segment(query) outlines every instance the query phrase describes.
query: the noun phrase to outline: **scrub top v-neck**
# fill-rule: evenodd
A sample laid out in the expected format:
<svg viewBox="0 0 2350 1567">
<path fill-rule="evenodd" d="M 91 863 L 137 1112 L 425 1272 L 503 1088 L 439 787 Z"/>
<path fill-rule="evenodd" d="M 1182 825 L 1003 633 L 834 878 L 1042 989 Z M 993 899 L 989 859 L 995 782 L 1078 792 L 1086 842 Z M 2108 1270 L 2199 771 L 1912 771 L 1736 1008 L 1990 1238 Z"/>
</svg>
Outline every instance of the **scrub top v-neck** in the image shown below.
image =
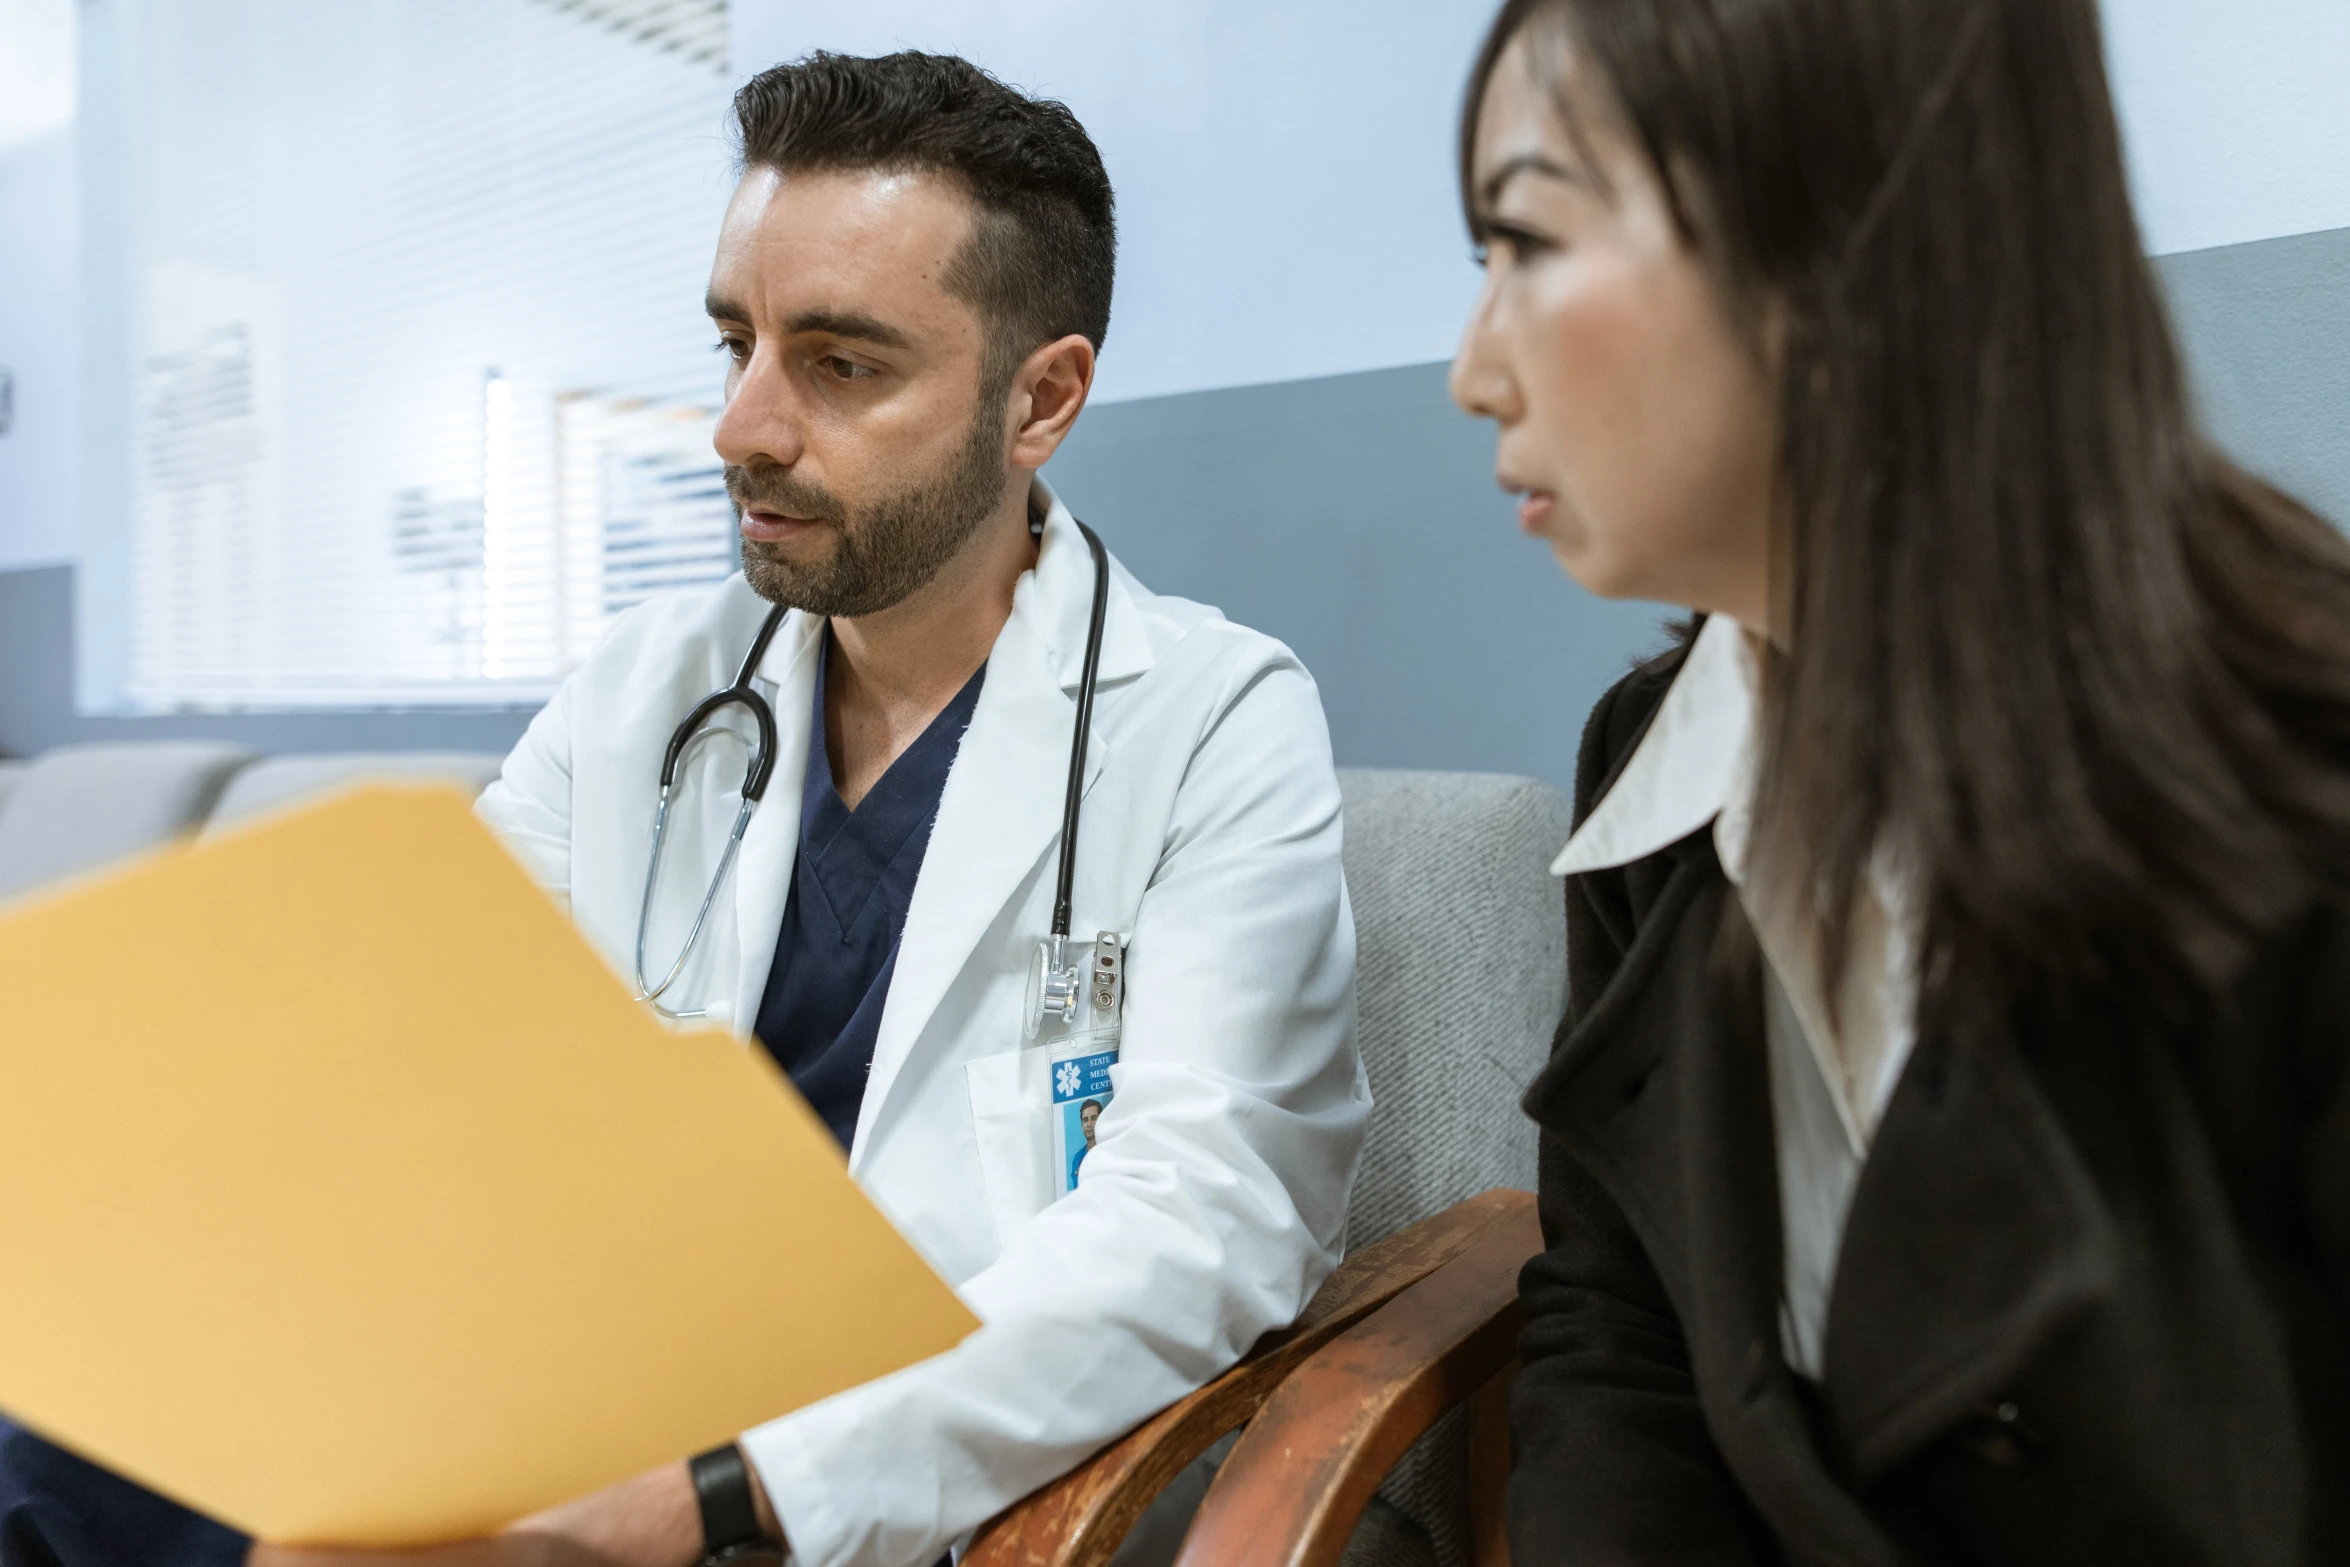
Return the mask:
<svg viewBox="0 0 2350 1567">
<path fill-rule="evenodd" d="M 830 638 L 827 633 L 817 672 L 797 855 L 776 949 L 757 1018 L 756 1036 L 846 1148 L 852 1141 L 905 920 L 947 777 L 977 703 L 985 672 L 984 665 L 851 811 L 835 787 L 826 740 L 825 697 Z"/>
</svg>

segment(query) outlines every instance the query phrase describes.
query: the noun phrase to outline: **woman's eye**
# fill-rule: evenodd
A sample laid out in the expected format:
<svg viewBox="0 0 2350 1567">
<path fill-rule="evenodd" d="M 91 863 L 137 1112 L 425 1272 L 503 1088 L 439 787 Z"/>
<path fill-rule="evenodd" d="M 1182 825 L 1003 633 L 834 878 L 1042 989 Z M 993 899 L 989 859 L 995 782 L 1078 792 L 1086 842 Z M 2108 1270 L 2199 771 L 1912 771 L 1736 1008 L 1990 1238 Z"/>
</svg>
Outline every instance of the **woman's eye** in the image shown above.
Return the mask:
<svg viewBox="0 0 2350 1567">
<path fill-rule="evenodd" d="M 1480 265 L 1490 266 L 1497 259 L 1504 264 L 1520 263 L 1557 248 L 1554 242 L 1542 236 L 1506 224 L 1489 223 L 1478 253 Z"/>
</svg>

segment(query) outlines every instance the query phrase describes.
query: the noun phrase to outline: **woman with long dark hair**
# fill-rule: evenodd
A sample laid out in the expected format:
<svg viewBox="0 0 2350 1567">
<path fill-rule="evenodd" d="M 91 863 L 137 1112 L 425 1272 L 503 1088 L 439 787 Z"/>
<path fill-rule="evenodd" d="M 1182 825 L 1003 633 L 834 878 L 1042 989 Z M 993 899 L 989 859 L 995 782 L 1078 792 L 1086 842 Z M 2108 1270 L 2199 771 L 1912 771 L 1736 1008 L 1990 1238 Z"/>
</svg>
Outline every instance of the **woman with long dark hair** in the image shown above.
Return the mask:
<svg viewBox="0 0 2350 1567">
<path fill-rule="evenodd" d="M 1462 191 L 1488 276 L 1453 372 L 1462 406 L 1498 422 L 1500 476 L 1571 575 L 1598 593 L 1664 600 L 1698 612 L 1672 651 L 1626 676 L 1589 719 L 1567 848 L 1572 1013 L 1525 1104 L 1543 1126 L 1544 1253 L 1528 1266 L 1509 1515 L 1519 1562 L 2350 1562 L 2350 544 L 2304 506 L 2232 465 L 2202 434 L 2129 202 L 2093 0 L 1509 0 L 1475 69 L 1463 121 Z"/>
</svg>

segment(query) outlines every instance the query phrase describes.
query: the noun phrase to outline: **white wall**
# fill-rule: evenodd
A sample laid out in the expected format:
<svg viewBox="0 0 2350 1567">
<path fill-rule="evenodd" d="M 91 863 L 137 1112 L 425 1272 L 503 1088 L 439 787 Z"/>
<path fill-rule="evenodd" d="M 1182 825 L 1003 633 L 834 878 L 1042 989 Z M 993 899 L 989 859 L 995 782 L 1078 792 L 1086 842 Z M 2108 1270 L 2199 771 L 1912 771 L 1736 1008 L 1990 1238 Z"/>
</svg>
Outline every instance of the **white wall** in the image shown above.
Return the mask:
<svg viewBox="0 0 2350 1567">
<path fill-rule="evenodd" d="M 2350 0 L 2104 0 L 2110 70 L 2127 143 L 2139 213 L 2150 252 L 2160 255 L 2350 226 Z"/>
<path fill-rule="evenodd" d="M 78 206 L 71 130 L 74 106 L 73 52 L 75 0 L 0 0 L 0 363 L 14 375 L 14 427 L 0 439 L 0 570 L 71 559 L 78 511 L 78 352 L 76 274 Z"/>
<path fill-rule="evenodd" d="M 79 349 L 76 274 L 78 206 L 71 129 L 50 129 L 0 152 L 0 363 L 13 373 L 14 428 L 0 439 L 0 571 L 72 559 L 78 524 L 79 466 Z"/>
<path fill-rule="evenodd" d="M 74 76 L 71 68 L 76 0 L 0 0 L 0 148 L 70 123 L 74 105 Z"/>
</svg>

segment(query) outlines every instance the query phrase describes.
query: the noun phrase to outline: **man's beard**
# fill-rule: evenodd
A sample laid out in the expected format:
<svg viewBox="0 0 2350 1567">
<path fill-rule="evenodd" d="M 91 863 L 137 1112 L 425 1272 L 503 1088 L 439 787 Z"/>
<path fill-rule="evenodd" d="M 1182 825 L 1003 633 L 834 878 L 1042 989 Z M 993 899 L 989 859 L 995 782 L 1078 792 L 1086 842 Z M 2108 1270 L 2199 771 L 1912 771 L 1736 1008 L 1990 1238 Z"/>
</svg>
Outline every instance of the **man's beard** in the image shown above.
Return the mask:
<svg viewBox="0 0 2350 1567">
<path fill-rule="evenodd" d="M 794 517 L 814 520 L 831 530 L 835 543 L 829 558 L 804 565 L 785 558 L 781 546 L 744 539 L 741 558 L 748 584 L 764 599 L 818 616 L 855 618 L 893 607 L 927 585 L 984 524 L 1001 501 L 1005 481 L 1000 399 L 983 398 L 962 446 L 938 476 L 854 511 L 828 491 L 776 465 L 726 467 L 724 480 L 739 523 L 745 508 L 757 504 Z"/>
</svg>

